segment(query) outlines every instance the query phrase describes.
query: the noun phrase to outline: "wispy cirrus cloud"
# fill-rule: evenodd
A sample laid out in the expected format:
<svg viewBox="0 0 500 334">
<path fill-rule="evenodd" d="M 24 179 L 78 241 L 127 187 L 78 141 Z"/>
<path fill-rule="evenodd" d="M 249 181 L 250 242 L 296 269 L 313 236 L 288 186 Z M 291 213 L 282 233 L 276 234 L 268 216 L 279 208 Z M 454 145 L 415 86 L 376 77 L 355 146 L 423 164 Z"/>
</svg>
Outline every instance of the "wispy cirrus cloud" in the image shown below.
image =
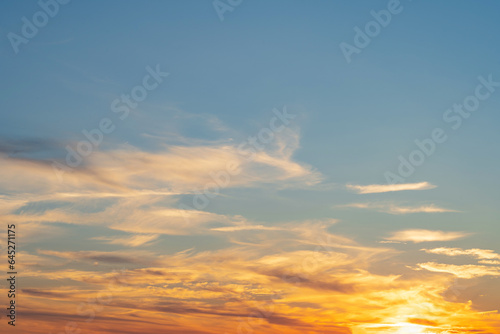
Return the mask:
<svg viewBox="0 0 500 334">
<path fill-rule="evenodd" d="M 418 243 L 423 242 L 444 241 L 448 241 L 460 239 L 467 237 L 471 233 L 461 232 L 449 232 L 436 230 L 414 229 L 409 229 L 395 232 L 389 237 L 385 239 L 389 241 L 402 242 L 411 242 Z"/>
<path fill-rule="evenodd" d="M 38 254 L 57 257 L 74 261 L 86 261 L 103 262 L 117 264 L 150 264 L 156 262 L 156 258 L 152 259 L 150 252 L 141 251 L 141 252 L 133 251 L 135 252 L 125 251 L 106 252 L 98 251 L 60 251 L 42 250 L 38 250 Z"/>
<path fill-rule="evenodd" d="M 346 187 L 347 189 L 352 190 L 360 194 L 381 193 L 398 191 L 413 190 L 424 190 L 436 188 L 437 186 L 433 185 L 428 182 L 421 182 L 417 183 L 393 184 L 381 184 L 363 185 L 359 185 L 347 184 Z"/>
<path fill-rule="evenodd" d="M 356 208 L 373 210 L 381 212 L 398 215 L 416 213 L 435 213 L 454 212 L 458 212 L 458 211 L 437 206 L 434 204 L 430 204 L 414 206 L 402 206 L 394 203 L 388 202 L 369 202 L 365 203 L 353 203 L 342 205 L 336 207 L 351 208 Z"/>
<path fill-rule="evenodd" d="M 439 247 L 441 248 L 427 249 L 422 249 L 422 251 L 429 253 L 450 256 L 454 257 L 455 256 L 463 256 L 461 255 L 471 256 L 477 259 L 488 260 L 500 260 L 500 254 L 495 253 L 493 250 L 481 249 L 467 249 L 457 248 Z M 491 264 L 499 264 L 494 262 Z"/>
<path fill-rule="evenodd" d="M 57 192 L 69 194 L 77 189 L 79 193 L 91 192 L 116 193 L 125 193 L 133 191 L 150 192 L 168 189 L 172 193 L 191 193 L 197 188 L 201 188 L 217 180 L 219 174 L 231 170 L 230 182 L 224 187 L 253 187 L 264 184 L 281 184 L 286 187 L 318 184 L 322 179 L 322 175 L 308 164 L 295 161 L 292 156 L 300 146 L 300 131 L 287 128 L 274 135 L 274 141 L 257 149 L 251 147 L 244 149 L 232 141 L 214 142 L 208 141 L 200 142 L 195 145 L 167 145 L 157 142 L 157 149 L 153 151 L 145 151 L 128 144 L 115 146 L 105 151 L 95 151 L 75 168 L 66 167 L 64 159 L 35 158 L 36 155 L 49 149 L 53 151 L 60 150 L 64 143 L 38 143 L 32 140 L 0 142 L 0 162 L 4 176 L 0 181 L 0 187 L 13 194 L 19 193 L 19 189 L 32 193 L 52 193 Z M 29 154 L 22 157 L 16 152 Z"/>
<path fill-rule="evenodd" d="M 301 234 L 302 235 L 310 235 L 316 233 L 320 233 L 326 229 L 330 226 L 339 222 L 339 220 L 330 218 L 328 219 L 314 220 L 298 221 L 286 223 L 279 226 L 267 226 L 260 224 L 252 224 L 244 220 L 240 222 L 235 222 L 233 226 L 228 226 L 213 228 L 210 230 L 215 231 L 225 232 L 248 231 L 258 230 L 277 231 L 289 231 Z"/>
<path fill-rule="evenodd" d="M 244 231 L 255 230 L 267 230 L 269 231 L 282 230 L 285 228 L 268 226 L 258 225 L 244 225 L 242 226 L 232 226 L 224 227 L 212 228 L 211 230 L 215 231 L 226 232 Z"/>
<path fill-rule="evenodd" d="M 433 262 L 426 262 L 417 264 L 418 267 L 429 271 L 447 273 L 452 274 L 459 278 L 469 279 L 478 277 L 489 276 L 500 276 L 500 267 L 495 267 L 476 265 L 459 265 L 445 264 Z"/>
<path fill-rule="evenodd" d="M 109 244 L 121 245 L 125 246 L 134 247 L 143 246 L 149 244 L 154 241 L 159 237 L 159 234 L 136 234 L 131 236 L 123 237 L 95 237 L 91 240 L 97 240 L 105 242 Z"/>
<path fill-rule="evenodd" d="M 134 234 L 140 231 L 139 235 L 164 234 L 176 235 L 199 234 L 204 232 L 209 224 L 216 222 L 234 225 L 234 222 L 241 222 L 243 218 L 236 216 L 228 216 L 197 210 L 185 210 L 166 206 L 163 196 L 153 195 L 127 198 L 116 198 L 106 204 L 103 210 L 95 212 L 87 212 L 87 207 L 92 203 L 91 199 L 73 198 L 66 199 L 66 207 L 47 208 L 42 212 L 13 212 L 15 207 L 10 208 L 11 212 L 3 214 L 3 218 L 15 223 L 31 224 L 42 231 L 45 226 L 55 222 L 63 222 L 67 224 L 72 224 L 92 226 L 98 225 L 125 232 Z M 23 203 L 15 203 L 22 207 Z M 158 203 L 161 199 L 162 203 Z"/>
<path fill-rule="evenodd" d="M 479 263 L 484 264 L 496 265 L 500 265 L 500 261 L 498 260 L 482 260 L 478 261 Z"/>
</svg>

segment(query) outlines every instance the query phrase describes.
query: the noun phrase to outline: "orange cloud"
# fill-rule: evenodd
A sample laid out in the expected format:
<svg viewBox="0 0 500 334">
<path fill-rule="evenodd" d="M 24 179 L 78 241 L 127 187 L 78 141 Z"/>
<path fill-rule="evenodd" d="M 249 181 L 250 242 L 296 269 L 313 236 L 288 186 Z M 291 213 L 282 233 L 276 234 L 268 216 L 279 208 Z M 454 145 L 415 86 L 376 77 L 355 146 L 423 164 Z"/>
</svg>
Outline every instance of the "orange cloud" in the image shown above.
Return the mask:
<svg viewBox="0 0 500 334">
<path fill-rule="evenodd" d="M 221 234 L 235 238 L 233 247 L 199 252 L 193 249 L 169 255 L 131 251 L 100 252 L 96 251 L 72 252 L 40 251 L 38 256 L 53 257 L 71 260 L 73 265 L 79 262 L 110 261 L 126 268 L 120 273 L 111 273 L 96 267 L 92 270 L 79 270 L 60 268 L 26 271 L 23 276 L 58 283 L 50 288 L 39 289 L 25 285 L 24 305 L 33 312 L 27 312 L 26 319 L 39 323 L 42 328 L 53 330 L 70 320 L 76 322 L 82 330 L 110 333 L 117 329 L 125 333 L 140 330 L 128 324 L 136 324 L 138 317 L 142 322 L 142 332 L 170 329 L 175 333 L 226 333 L 250 332 L 268 334 L 277 332 L 304 333 L 400 334 L 415 331 L 438 333 L 495 333 L 500 317 L 491 311 L 487 316 L 473 308 L 472 304 L 446 301 L 443 295 L 451 283 L 450 272 L 462 277 L 499 274 L 498 268 L 453 267 L 431 263 L 419 264 L 419 276 L 404 277 L 389 269 L 384 273 L 384 261 L 391 260 L 401 252 L 389 248 L 364 246 L 351 239 L 329 233 L 327 229 L 337 222 L 327 221 L 288 222 L 285 229 L 248 229 Z M 251 236 L 255 242 L 240 243 L 237 238 Z M 36 312 L 43 303 L 44 317 Z M 86 322 L 89 315 L 96 313 L 92 321 Z M 141 258 L 155 259 L 155 263 L 149 263 Z"/>
</svg>

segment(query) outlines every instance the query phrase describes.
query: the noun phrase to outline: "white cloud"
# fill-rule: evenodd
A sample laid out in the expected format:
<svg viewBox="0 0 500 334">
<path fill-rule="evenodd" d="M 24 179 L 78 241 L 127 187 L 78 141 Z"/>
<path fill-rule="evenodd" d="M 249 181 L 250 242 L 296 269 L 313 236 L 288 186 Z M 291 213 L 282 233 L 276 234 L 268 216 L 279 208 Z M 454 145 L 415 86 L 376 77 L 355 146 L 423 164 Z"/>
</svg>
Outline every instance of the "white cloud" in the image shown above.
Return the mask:
<svg viewBox="0 0 500 334">
<path fill-rule="evenodd" d="M 456 210 L 448 209 L 439 207 L 433 204 L 424 205 L 416 206 L 401 206 L 393 203 L 381 202 L 370 202 L 366 203 L 354 203 L 337 206 L 340 207 L 357 208 L 375 210 L 381 212 L 392 214 L 399 214 L 422 213 L 434 213 L 453 212 L 457 212 Z"/>
<path fill-rule="evenodd" d="M 379 184 L 368 185 L 362 186 L 364 185 L 356 185 L 348 184 L 346 185 L 347 189 L 353 190 L 360 194 L 379 193 L 399 191 L 412 190 L 424 190 L 436 188 L 437 186 L 433 185 L 428 182 L 422 182 L 418 183 L 394 184 L 387 184 L 383 185 Z"/>
<path fill-rule="evenodd" d="M 449 232 L 433 230 L 417 229 L 413 229 L 409 230 L 405 230 L 394 232 L 391 237 L 385 239 L 391 241 L 411 242 L 418 243 L 422 242 L 443 241 L 448 241 L 460 239 L 465 237 L 470 234 L 463 232 Z"/>
<path fill-rule="evenodd" d="M 500 254 L 495 253 L 493 250 L 479 249 L 467 249 L 455 248 L 439 247 L 441 248 L 427 249 L 421 249 L 428 253 L 452 256 L 468 255 L 478 259 L 484 259 L 489 260 L 500 259 Z"/>
<path fill-rule="evenodd" d="M 485 276 L 500 276 L 500 267 L 494 267 L 475 265 L 458 265 L 444 264 L 432 262 L 428 262 L 426 263 L 420 263 L 416 265 L 420 268 L 435 272 L 441 272 L 453 274 L 459 278 L 467 279 Z"/>
<path fill-rule="evenodd" d="M 242 231 L 253 230 L 283 230 L 283 228 L 275 227 L 271 227 L 260 225 L 247 225 L 243 226 L 232 226 L 226 227 L 212 228 L 211 230 L 215 231 L 228 232 Z"/>
<path fill-rule="evenodd" d="M 91 240 L 96 240 L 103 241 L 109 244 L 117 244 L 132 247 L 136 247 L 145 245 L 150 243 L 158 238 L 160 234 L 138 234 L 127 237 L 95 237 Z"/>
<path fill-rule="evenodd" d="M 75 190 L 82 196 L 87 193 L 102 193 L 102 196 L 117 196 L 132 192 L 163 192 L 166 196 L 181 193 L 192 193 L 196 189 L 203 189 L 208 185 L 216 185 L 215 180 L 223 187 L 251 187 L 264 184 L 278 184 L 283 187 L 317 185 L 322 179 L 322 175 L 307 164 L 295 161 L 293 155 L 299 147 L 300 132 L 286 128 L 280 132 L 274 133 L 272 142 L 254 147 L 249 143 L 236 143 L 231 141 L 219 142 L 202 142 L 195 145 L 165 145 L 159 142 L 157 151 L 143 151 L 128 144 L 119 146 L 109 150 L 96 150 L 86 158 L 85 162 L 74 168 L 68 168 L 62 160 L 58 166 L 66 171 L 57 173 L 52 161 L 16 158 L 0 152 L 0 162 L 3 176 L 0 180 L 0 187 L 11 194 L 22 192 L 44 194 L 63 193 L 70 197 Z"/>
</svg>

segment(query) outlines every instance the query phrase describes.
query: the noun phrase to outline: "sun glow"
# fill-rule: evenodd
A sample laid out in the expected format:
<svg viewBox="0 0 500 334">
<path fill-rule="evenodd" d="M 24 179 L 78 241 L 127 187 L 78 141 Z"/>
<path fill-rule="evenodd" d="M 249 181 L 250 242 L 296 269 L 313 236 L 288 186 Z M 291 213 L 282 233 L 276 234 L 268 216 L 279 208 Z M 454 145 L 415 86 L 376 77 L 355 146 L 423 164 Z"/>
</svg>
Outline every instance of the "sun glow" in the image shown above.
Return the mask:
<svg viewBox="0 0 500 334">
<path fill-rule="evenodd" d="M 399 334 L 434 334 L 433 332 L 429 332 L 426 328 L 428 328 L 428 326 L 418 325 L 419 324 L 401 323 L 397 323 L 399 324 L 395 324 L 395 326 L 400 328 L 394 333 Z"/>
<path fill-rule="evenodd" d="M 429 326 L 423 325 L 404 322 L 398 322 L 400 323 L 384 324 L 376 324 L 364 327 L 367 329 L 374 329 L 378 334 L 378 329 L 384 330 L 385 333 L 400 334 L 435 334 L 435 332 L 430 330 Z M 392 330 L 388 330 L 389 327 Z M 369 331 L 371 333 L 373 332 Z"/>
</svg>

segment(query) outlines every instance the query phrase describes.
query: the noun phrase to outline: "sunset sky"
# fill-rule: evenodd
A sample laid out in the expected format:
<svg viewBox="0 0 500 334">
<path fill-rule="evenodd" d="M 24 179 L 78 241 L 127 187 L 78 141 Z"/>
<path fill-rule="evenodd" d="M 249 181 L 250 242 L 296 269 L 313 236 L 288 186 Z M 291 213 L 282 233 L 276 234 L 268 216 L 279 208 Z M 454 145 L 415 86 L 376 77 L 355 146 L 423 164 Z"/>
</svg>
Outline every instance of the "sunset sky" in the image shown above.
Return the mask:
<svg viewBox="0 0 500 334">
<path fill-rule="evenodd" d="M 0 214 L 4 232 L 0 237 L 2 283 L 0 329 L 2 333 L 43 333 L 302 334 L 500 334 L 500 201 L 499 152 L 500 90 L 499 3 L 493 0 L 445 2 L 410 0 L 370 1 L 280 0 L 78 1 L 56 0 L 26 1 L 3 0 L 0 5 L 0 91 Z M 16 327 L 7 323 L 7 225 L 16 224 Z"/>
</svg>

